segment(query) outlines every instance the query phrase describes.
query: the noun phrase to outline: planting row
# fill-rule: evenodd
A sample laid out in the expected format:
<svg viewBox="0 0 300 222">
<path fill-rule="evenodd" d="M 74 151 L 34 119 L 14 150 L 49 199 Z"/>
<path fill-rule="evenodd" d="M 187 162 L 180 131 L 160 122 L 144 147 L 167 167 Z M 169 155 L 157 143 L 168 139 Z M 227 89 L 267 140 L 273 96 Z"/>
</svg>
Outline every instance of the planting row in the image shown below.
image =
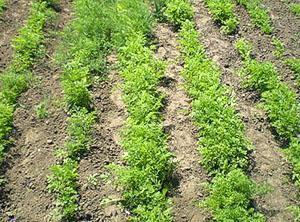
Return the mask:
<svg viewBox="0 0 300 222">
<path fill-rule="evenodd" d="M 166 196 L 168 190 L 166 182 L 173 170 L 172 155 L 167 151 L 166 136 L 163 129 L 160 113 L 163 98 L 156 89 L 164 72 L 164 64 L 160 61 L 155 59 L 151 50 L 145 46 L 146 40 L 141 33 L 136 33 L 129 37 L 125 47 L 119 52 L 120 66 L 121 74 L 124 80 L 123 90 L 126 107 L 129 114 L 122 137 L 122 145 L 126 152 L 125 160 L 125 166 L 113 166 L 114 171 L 116 172 L 118 185 L 121 185 L 123 197 L 124 206 L 133 213 L 131 221 L 171 221 L 170 209 L 170 203 Z"/>
<path fill-rule="evenodd" d="M 193 99 L 192 105 L 195 122 L 200 129 L 199 138 L 200 145 L 199 150 L 202 157 L 202 164 L 214 178 L 208 188 L 210 195 L 203 205 L 211 210 L 214 218 L 218 221 L 264 221 L 263 216 L 255 212 L 251 206 L 251 200 L 256 194 L 256 185 L 244 174 L 243 170 L 246 170 L 248 165 L 248 154 L 251 149 L 250 145 L 245 137 L 244 125 L 235 112 L 233 99 L 229 97 L 229 90 L 220 85 L 221 72 L 211 60 L 205 56 L 204 49 L 198 39 L 198 35 L 192 22 L 186 22 L 180 31 L 182 51 L 185 64 L 182 74 L 186 81 L 186 85 L 188 93 Z"/>
<path fill-rule="evenodd" d="M 0 162 L 2 161 L 6 150 L 10 142 L 9 135 L 13 126 L 13 114 L 17 104 L 17 100 L 21 93 L 25 91 L 29 86 L 32 75 L 31 70 L 37 58 L 43 54 L 43 42 L 44 36 L 43 29 L 47 20 L 51 17 L 51 10 L 48 9 L 48 1 L 36 1 L 32 3 L 31 11 L 26 24 L 19 32 L 19 35 L 12 42 L 14 53 L 13 59 L 9 67 L 1 74 L 0 81 Z"/>
<path fill-rule="evenodd" d="M 297 96 L 297 94 L 282 81 L 279 74 L 272 63 L 268 62 L 260 62 L 251 58 L 251 45 L 246 40 L 242 39 L 235 44 L 244 61 L 244 68 L 242 72 L 245 78 L 244 82 L 246 87 L 257 90 L 260 94 L 262 101 L 262 106 L 269 118 L 271 123 L 280 139 L 288 144 L 287 154 L 294 167 L 294 179 L 299 186 L 300 182 L 300 158 L 299 154 L 300 148 L 300 141 L 299 137 L 300 133 L 300 105 Z M 293 66 L 293 63 L 292 66 L 297 74 L 297 65 Z M 294 62 L 297 64 L 296 60 L 290 60 L 288 63 Z"/>
</svg>

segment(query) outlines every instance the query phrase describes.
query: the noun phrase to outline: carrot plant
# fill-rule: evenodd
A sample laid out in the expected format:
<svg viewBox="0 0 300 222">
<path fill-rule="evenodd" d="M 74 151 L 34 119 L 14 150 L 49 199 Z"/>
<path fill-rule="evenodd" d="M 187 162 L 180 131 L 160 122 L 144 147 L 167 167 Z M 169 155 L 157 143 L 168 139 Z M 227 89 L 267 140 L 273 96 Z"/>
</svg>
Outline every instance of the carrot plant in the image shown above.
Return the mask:
<svg viewBox="0 0 300 222">
<path fill-rule="evenodd" d="M 192 99 L 192 114 L 195 122 L 199 128 L 199 151 L 202 157 L 202 164 L 208 172 L 214 178 L 208 186 L 209 195 L 200 206 L 207 208 L 212 214 L 214 220 L 219 221 L 265 221 L 263 216 L 255 212 L 251 205 L 251 201 L 256 194 L 255 190 L 256 186 L 245 174 L 242 170 L 246 170 L 249 163 L 248 159 L 248 155 L 252 148 L 245 136 L 245 132 L 244 125 L 235 110 L 234 99 L 230 97 L 230 93 L 229 89 L 221 85 L 221 72 L 213 61 L 206 56 L 204 48 L 199 39 L 194 23 L 190 21 L 186 21 L 182 26 L 180 33 L 180 47 L 184 63 L 184 68 L 181 73 L 186 81 L 186 88 L 188 93 Z M 246 52 L 244 56 L 249 56 Z"/>
<path fill-rule="evenodd" d="M 239 24 L 239 20 L 238 19 L 234 13 L 234 7 L 235 5 L 232 0 L 206 0 L 207 7 L 208 7 L 212 15 L 214 20 L 221 25 L 222 29 L 226 34 L 230 34 L 235 32 L 237 29 Z"/>
<path fill-rule="evenodd" d="M 271 21 L 268 10 L 263 6 L 261 0 L 236 0 L 238 4 L 239 4 L 245 7 L 249 14 L 252 22 L 253 24 L 262 30 L 262 32 L 266 33 L 267 34 L 271 34 L 273 30 L 272 24 Z"/>
<path fill-rule="evenodd" d="M 20 29 L 19 34 L 12 42 L 12 46 L 14 53 L 12 61 L 10 65 L 0 76 L 0 163 L 4 155 L 5 150 L 9 142 L 9 134 L 12 129 L 13 122 L 12 121 L 13 114 L 17 100 L 21 93 L 25 91 L 29 86 L 30 81 L 32 74 L 31 75 L 32 68 L 38 57 L 42 55 L 44 35 L 43 30 L 47 20 L 51 17 L 51 11 L 47 7 L 47 1 L 37 1 L 32 3 L 30 14 L 24 27 Z"/>
<path fill-rule="evenodd" d="M 6 0 L 0 0 L 0 16 L 1 14 L 5 8 Z"/>
<path fill-rule="evenodd" d="M 285 49 L 284 43 L 278 38 L 277 37 L 273 37 L 272 40 L 272 42 L 271 42 L 274 47 L 275 47 L 275 51 L 273 53 L 274 56 L 278 58 L 282 58 L 284 53 Z"/>
<path fill-rule="evenodd" d="M 255 213 L 253 208 L 249 208 L 250 204 L 250 200 L 254 198 L 261 193 L 259 186 L 252 181 L 241 171 L 241 170 L 237 169 L 232 171 L 225 176 L 224 175 L 220 175 L 214 178 L 208 188 L 210 196 L 202 203 L 203 206 L 209 208 L 213 213 L 215 221 L 223 221 L 264 222 L 265 218 L 259 213 Z"/>
<path fill-rule="evenodd" d="M 290 3 L 290 8 L 292 12 L 296 15 L 300 17 L 300 3 L 292 3 L 291 5 Z"/>
<path fill-rule="evenodd" d="M 298 58 L 291 58 L 293 59 L 288 59 L 284 62 L 290 67 L 290 69 L 293 71 L 298 82 L 298 85 L 300 85 L 300 59 Z"/>
<path fill-rule="evenodd" d="M 189 1 L 190 0 L 168 0 L 166 4 L 165 9 L 164 15 L 166 16 L 167 20 L 177 27 L 180 27 L 182 23 L 186 21 L 186 20 L 190 20 L 193 19 L 194 11 Z"/>
</svg>

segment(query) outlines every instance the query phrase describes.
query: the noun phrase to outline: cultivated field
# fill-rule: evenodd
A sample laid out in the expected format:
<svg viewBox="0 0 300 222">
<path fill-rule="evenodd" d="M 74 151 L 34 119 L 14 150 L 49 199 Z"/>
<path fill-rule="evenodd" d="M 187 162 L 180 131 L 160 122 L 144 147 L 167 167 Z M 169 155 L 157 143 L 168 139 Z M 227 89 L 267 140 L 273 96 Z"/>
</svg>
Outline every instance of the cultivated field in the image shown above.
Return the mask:
<svg viewBox="0 0 300 222">
<path fill-rule="evenodd" d="M 295 0 L 45 0 L 0 0 L 0 222 L 189 222 L 285 222 L 300 221 L 300 2 Z"/>
</svg>

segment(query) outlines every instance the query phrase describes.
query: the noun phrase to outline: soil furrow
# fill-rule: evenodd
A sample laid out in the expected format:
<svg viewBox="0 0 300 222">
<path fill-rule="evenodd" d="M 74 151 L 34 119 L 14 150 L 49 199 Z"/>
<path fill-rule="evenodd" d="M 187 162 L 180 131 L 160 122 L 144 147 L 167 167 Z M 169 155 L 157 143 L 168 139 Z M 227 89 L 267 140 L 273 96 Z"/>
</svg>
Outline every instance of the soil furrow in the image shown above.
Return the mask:
<svg viewBox="0 0 300 222">
<path fill-rule="evenodd" d="M 122 210 L 118 205 L 121 195 L 110 182 L 102 179 L 102 175 L 106 175 L 109 173 L 107 167 L 111 163 L 121 164 L 122 149 L 120 145 L 120 131 L 126 118 L 125 113 L 125 108 L 121 98 L 120 79 L 119 75 L 115 70 L 111 70 L 108 75 L 107 79 L 94 85 L 93 91 L 95 110 L 98 115 L 98 120 L 94 130 L 95 132 L 93 138 L 95 139 L 88 154 L 81 160 L 79 169 L 80 181 L 79 179 L 80 189 L 80 221 L 110 221 L 119 222 L 126 221 Z M 112 67 L 116 63 L 115 59 L 112 55 L 109 59 Z M 104 203 L 107 199 L 110 203 L 108 204 Z"/>
<path fill-rule="evenodd" d="M 197 149 L 197 128 L 193 125 L 190 114 L 191 111 L 190 100 L 184 90 L 184 81 L 180 74 L 182 67 L 180 63 L 180 53 L 178 49 L 177 35 L 168 24 L 158 24 L 154 31 L 156 37 L 158 42 L 157 57 L 166 61 L 168 65 L 162 85 L 160 89 L 166 96 L 166 105 L 163 114 L 164 124 L 169 136 L 168 142 L 170 151 L 174 153 L 177 166 L 174 175 L 174 181 L 175 188 L 172 192 L 173 209 L 174 221 L 183 222 L 196 222 L 204 221 L 207 217 L 198 206 L 198 202 L 202 199 L 204 195 L 201 189 L 201 183 L 206 182 L 208 178 L 199 163 L 200 158 Z"/>
<path fill-rule="evenodd" d="M 285 46 L 287 56 L 296 57 L 300 57 L 300 19 L 290 10 L 289 5 L 283 1 L 279 1 L 265 0 L 264 1 L 265 6 L 269 9 L 271 18 L 274 26 L 276 34 L 283 42 Z"/>
<path fill-rule="evenodd" d="M 33 73 L 36 77 L 32 87 L 19 98 L 19 102 L 20 106 L 16 109 L 14 116 L 14 132 L 11 138 L 15 141 L 10 149 L 5 161 L 4 171 L 7 182 L 4 188 L 4 193 L 7 193 L 7 197 L 1 205 L 1 214 L 3 214 L 3 221 L 11 220 L 37 222 L 46 221 L 50 221 L 51 213 L 53 206 L 53 200 L 47 189 L 47 177 L 49 174 L 49 167 L 56 162 L 54 155 L 56 147 L 61 146 L 66 138 L 65 130 L 66 126 L 65 121 L 67 117 L 60 105 L 62 97 L 62 91 L 59 84 L 59 70 L 52 62 L 55 49 L 59 40 L 56 36 L 48 34 L 53 30 L 60 31 L 70 17 L 69 4 L 69 0 L 63 0 L 61 3 L 61 10 L 59 16 L 54 25 L 50 24 L 47 28 L 45 49 L 46 51 L 46 56 L 40 60 L 34 68 Z M 46 105 L 49 116 L 44 119 L 37 118 L 36 106 L 46 100 Z"/>
<path fill-rule="evenodd" d="M 233 89 L 232 93 L 237 101 L 237 108 L 241 117 L 245 123 L 247 136 L 255 147 L 255 150 L 252 155 L 253 159 L 253 163 L 250 174 L 253 179 L 258 182 L 266 182 L 272 187 L 272 191 L 261 198 L 256 200 L 257 209 L 262 212 L 268 217 L 267 221 L 277 222 L 292 221 L 292 216 L 286 208 L 295 203 L 297 192 L 293 184 L 289 179 L 289 175 L 291 172 L 290 166 L 285 159 L 280 149 L 280 146 L 275 139 L 265 113 L 261 110 L 257 108 L 258 95 L 253 92 L 246 91 L 241 86 L 241 80 L 236 74 L 238 69 L 242 67 L 241 62 L 234 48 L 234 38 L 228 37 L 220 33 L 220 29 L 214 24 L 202 0 L 195 3 L 197 27 L 203 37 L 203 42 L 207 49 L 209 55 L 221 68 L 224 74 L 223 79 L 224 84 L 229 86 Z M 258 42 L 265 37 L 257 37 Z"/>
<path fill-rule="evenodd" d="M 7 66 L 10 61 L 12 56 L 13 51 L 12 53 L 11 41 L 17 33 L 20 27 L 24 24 L 27 17 L 29 11 L 30 1 L 26 0 L 22 0 L 18 1 L 14 0 L 8 0 L 7 3 L 7 8 L 0 17 L 0 72 L 4 70 Z"/>
<path fill-rule="evenodd" d="M 279 58 L 274 55 L 275 48 L 272 44 L 272 35 L 267 35 L 262 33 L 258 28 L 254 28 L 250 21 L 250 18 L 246 11 L 243 7 L 239 6 L 236 7 L 236 12 L 240 20 L 240 28 L 238 34 L 239 37 L 243 37 L 250 41 L 253 45 L 253 49 L 254 55 L 258 60 L 263 61 L 270 61 L 275 65 L 284 81 L 291 87 L 296 91 L 298 90 L 298 96 L 299 94 L 299 88 L 297 85 L 297 81 L 293 72 L 283 63 L 286 58 L 296 58 L 300 57 L 300 35 L 299 37 L 300 29 L 300 20 L 293 16 L 287 7 L 283 2 L 279 1 L 276 2 L 272 1 L 265 1 L 266 7 L 270 8 L 270 14 L 274 28 L 274 33 L 284 44 L 285 50 L 282 58 Z"/>
</svg>

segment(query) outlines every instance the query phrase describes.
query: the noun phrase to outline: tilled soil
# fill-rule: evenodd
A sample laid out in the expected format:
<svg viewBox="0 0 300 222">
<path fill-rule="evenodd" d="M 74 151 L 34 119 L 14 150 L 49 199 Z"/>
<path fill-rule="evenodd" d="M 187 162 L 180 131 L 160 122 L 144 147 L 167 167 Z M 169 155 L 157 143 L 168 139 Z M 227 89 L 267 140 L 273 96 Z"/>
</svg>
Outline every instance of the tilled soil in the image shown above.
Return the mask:
<svg viewBox="0 0 300 222">
<path fill-rule="evenodd" d="M 207 176 L 199 163 L 200 157 L 197 151 L 197 129 L 192 122 L 190 114 L 191 110 L 190 100 L 186 94 L 184 88 L 184 81 L 180 74 L 182 67 L 180 63 L 180 53 L 178 49 L 178 37 L 171 27 L 166 24 L 158 24 L 154 32 L 158 42 L 157 57 L 166 61 L 168 65 L 165 74 L 164 80 L 160 90 L 166 97 L 166 105 L 163 114 L 164 122 L 164 126 L 167 131 L 169 137 L 168 142 L 170 151 L 174 153 L 177 166 L 174 175 L 174 189 L 171 194 L 171 198 L 173 203 L 173 209 L 174 221 L 181 222 L 196 222 L 205 221 L 208 217 L 203 213 L 199 207 L 199 201 L 205 197 L 201 188 L 201 183 L 207 182 Z"/>
<path fill-rule="evenodd" d="M 265 113 L 261 110 L 257 108 L 258 102 L 258 95 L 254 92 L 248 91 L 242 88 L 241 79 L 236 75 L 238 70 L 242 65 L 239 57 L 237 53 L 234 49 L 235 36 L 226 36 L 220 33 L 220 29 L 213 22 L 203 1 L 199 1 L 195 2 L 196 18 L 197 27 L 202 36 L 201 38 L 205 46 L 209 56 L 217 63 L 224 73 L 223 80 L 223 84 L 230 86 L 232 89 L 232 94 L 236 99 L 237 102 L 236 107 L 238 112 L 245 124 L 246 128 L 246 134 L 250 141 L 254 145 L 255 150 L 251 155 L 253 162 L 250 171 L 251 178 L 260 183 L 267 182 L 273 190 L 261 198 L 256 199 L 255 203 L 257 210 L 263 213 L 267 216 L 267 221 L 278 222 L 282 222 L 293 221 L 291 213 L 286 208 L 296 203 L 297 191 L 293 184 L 289 178 L 291 171 L 290 166 L 285 159 L 281 150 L 281 145 L 276 141 Z M 255 39 L 259 42 L 267 42 L 262 35 Z M 262 49 L 263 45 L 259 47 L 262 51 L 261 58 L 268 48 Z M 253 32 L 257 33 L 252 26 Z M 251 29 L 248 25 L 246 29 Z"/>
<path fill-rule="evenodd" d="M 58 41 L 57 37 L 48 35 L 46 38 L 46 56 L 40 60 L 33 70 L 33 73 L 36 77 L 32 87 L 19 98 L 19 105 L 16 110 L 14 116 L 14 131 L 12 137 L 14 142 L 8 153 L 3 169 L 7 182 L 2 192 L 6 194 L 6 198 L 1 200 L 1 217 L 4 222 L 10 219 L 18 221 L 35 222 L 50 221 L 54 200 L 47 190 L 47 177 L 50 173 L 48 168 L 55 163 L 55 159 L 54 155 L 56 148 L 62 145 L 66 138 L 66 125 L 65 121 L 67 117 L 65 112 L 59 105 L 62 98 L 62 92 L 59 83 L 59 71 L 52 62 L 52 58 Z M 61 30 L 70 17 L 70 6 L 68 0 L 63 0 L 61 3 L 61 9 L 58 20 L 54 24 L 47 27 L 47 31 L 54 30 Z M 47 99 L 49 117 L 42 119 L 37 118 L 36 107 L 39 103 Z"/>
<path fill-rule="evenodd" d="M 80 216 L 79 221 L 88 221 L 99 222 L 106 221 L 119 222 L 126 221 L 123 210 L 118 203 L 121 198 L 120 194 L 112 183 L 103 179 L 103 176 L 110 174 L 107 168 L 108 164 L 121 164 L 122 149 L 120 146 L 120 131 L 126 119 L 126 115 L 124 105 L 121 98 L 120 79 L 119 75 L 115 70 L 111 70 L 106 80 L 94 85 L 93 91 L 95 107 L 95 109 L 98 115 L 98 120 L 95 126 L 94 138 L 94 142 L 89 153 L 81 160 L 79 169 L 80 179 Z M 109 59 L 112 65 L 116 62 L 114 57 L 112 55 Z M 105 203 L 106 199 L 109 203 Z"/>
<path fill-rule="evenodd" d="M 30 1 L 26 0 L 8 0 L 7 3 L 7 8 L 0 17 L 0 72 L 4 70 L 7 66 L 12 57 L 12 53 L 11 40 L 14 38 L 18 31 L 21 26 L 25 23 L 29 10 L 30 5 Z"/>
</svg>

